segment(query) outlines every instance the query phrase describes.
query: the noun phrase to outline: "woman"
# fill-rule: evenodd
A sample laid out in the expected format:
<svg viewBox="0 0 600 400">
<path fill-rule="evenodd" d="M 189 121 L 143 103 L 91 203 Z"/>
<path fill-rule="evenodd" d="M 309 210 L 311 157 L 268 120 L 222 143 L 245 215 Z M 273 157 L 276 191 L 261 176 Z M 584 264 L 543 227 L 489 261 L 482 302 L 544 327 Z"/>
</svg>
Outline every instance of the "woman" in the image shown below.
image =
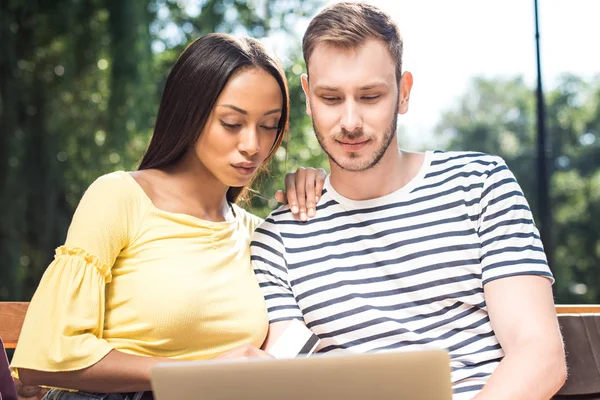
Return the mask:
<svg viewBox="0 0 600 400">
<path fill-rule="evenodd" d="M 216 358 L 267 357 L 260 349 L 268 329 L 265 306 L 250 266 L 249 250 L 250 236 L 260 220 L 234 204 L 259 169 L 263 169 L 281 143 L 288 122 L 289 98 L 286 80 L 280 65 L 254 39 L 238 39 L 222 34 L 210 34 L 194 42 L 181 54 L 166 82 L 152 139 L 138 171 L 112 173 L 99 178 L 86 191 L 75 213 L 64 245 L 57 249 L 55 259 L 46 271 L 32 300 L 11 366 L 24 383 L 66 388 L 77 391 L 50 390 L 46 399 L 133 399 L 150 390 L 150 369 L 159 362 Z"/>
</svg>

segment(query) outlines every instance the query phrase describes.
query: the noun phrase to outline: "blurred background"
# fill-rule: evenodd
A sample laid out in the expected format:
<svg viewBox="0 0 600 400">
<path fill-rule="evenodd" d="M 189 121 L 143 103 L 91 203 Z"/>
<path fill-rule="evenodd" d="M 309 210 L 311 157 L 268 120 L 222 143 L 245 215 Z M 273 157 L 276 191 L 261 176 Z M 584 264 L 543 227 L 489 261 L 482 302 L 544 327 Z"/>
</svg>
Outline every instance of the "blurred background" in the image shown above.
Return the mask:
<svg viewBox="0 0 600 400">
<path fill-rule="evenodd" d="M 161 91 L 170 68 L 187 43 L 201 35 L 215 31 L 258 37 L 281 58 L 289 79 L 292 103 L 290 136 L 272 164 L 270 176 L 263 178 L 248 208 L 264 218 L 277 204 L 272 198 L 275 191 L 283 186 L 283 175 L 299 166 L 328 167 L 304 110 L 304 98 L 298 81 L 305 70 L 301 52 L 301 38 L 310 18 L 331 1 L 312 0 L 2 0 L 0 10 L 0 300 L 29 301 L 57 246 L 63 243 L 74 210 L 84 190 L 95 178 L 110 171 L 135 169 L 151 134 Z M 539 158 L 537 82 L 534 0 L 384 0 L 370 1 L 390 13 L 399 25 L 405 41 L 404 67 L 415 75 L 410 111 L 399 118 L 398 133 L 403 149 L 475 150 L 503 156 L 516 176 L 529 200 L 556 278 L 555 291 L 556 303 L 600 303 L 600 55 L 598 51 L 600 0 L 539 0 L 539 16 L 541 67 L 545 113 L 544 150 Z"/>
</svg>

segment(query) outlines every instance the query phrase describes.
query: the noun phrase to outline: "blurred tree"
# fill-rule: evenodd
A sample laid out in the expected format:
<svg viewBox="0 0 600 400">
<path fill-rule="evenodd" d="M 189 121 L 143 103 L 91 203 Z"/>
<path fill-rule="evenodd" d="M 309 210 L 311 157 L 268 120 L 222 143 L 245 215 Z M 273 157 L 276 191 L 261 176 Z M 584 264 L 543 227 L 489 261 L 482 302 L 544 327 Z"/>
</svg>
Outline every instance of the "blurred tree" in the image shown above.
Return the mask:
<svg viewBox="0 0 600 400">
<path fill-rule="evenodd" d="M 3 155 L 0 170 L 0 216 L 3 222 L 0 228 L 0 250 L 3 260 L 0 272 L 0 299 L 17 299 L 30 294 L 21 284 L 38 280 L 58 237 L 63 237 L 72 211 L 66 201 L 69 190 L 66 163 L 69 155 L 66 148 L 68 134 L 76 134 L 83 126 L 72 122 L 62 125 L 68 114 L 78 112 L 68 107 L 68 103 L 80 102 L 74 95 L 88 95 L 81 90 L 81 82 L 89 81 L 88 72 L 100 45 L 97 20 L 102 17 L 98 12 L 100 1 L 77 2 L 63 1 L 41 2 L 13 1 L 1 3 L 0 26 L 2 37 L 0 41 L 0 100 L 1 138 Z M 86 121 L 83 114 L 76 123 Z"/>
<path fill-rule="evenodd" d="M 577 303 L 600 302 L 600 202 L 600 76 L 588 82 L 574 76 L 567 75 L 562 77 L 558 86 L 546 95 L 549 139 L 552 147 L 551 164 L 551 202 L 553 209 L 554 272 L 556 277 L 555 292 L 559 303 Z M 535 100 L 532 89 L 527 87 L 522 79 L 488 80 L 477 77 L 454 109 L 444 114 L 437 129 L 438 135 L 449 142 L 449 149 L 479 151 L 502 156 L 518 179 L 537 219 L 535 206 L 537 201 L 535 167 Z"/>
<path fill-rule="evenodd" d="M 121 1 L 117 0 L 62 0 L 44 1 L 12 0 L 0 3 L 0 215 L 0 227 L 0 300 L 26 300 L 30 298 L 53 255 L 54 248 L 63 242 L 74 210 L 84 190 L 97 176 L 119 169 L 133 169 L 143 153 L 152 130 L 160 94 L 170 68 L 185 45 L 198 36 L 214 31 L 261 37 L 276 31 L 281 43 L 301 42 L 289 29 L 296 25 L 297 20 L 313 13 L 320 1 L 282 0 L 176 0 Z M 294 151 L 303 144 L 310 125 L 296 107 L 288 147 Z M 284 55 L 295 106 L 300 106 L 299 61 Z M 312 152 L 287 164 L 284 150 L 273 165 L 273 177 L 277 177 L 297 160 L 303 164 L 312 164 Z M 253 201 L 257 212 L 266 215 L 268 202 L 261 197 L 271 197 L 274 185 L 270 183 L 259 189 L 265 193 Z"/>
</svg>

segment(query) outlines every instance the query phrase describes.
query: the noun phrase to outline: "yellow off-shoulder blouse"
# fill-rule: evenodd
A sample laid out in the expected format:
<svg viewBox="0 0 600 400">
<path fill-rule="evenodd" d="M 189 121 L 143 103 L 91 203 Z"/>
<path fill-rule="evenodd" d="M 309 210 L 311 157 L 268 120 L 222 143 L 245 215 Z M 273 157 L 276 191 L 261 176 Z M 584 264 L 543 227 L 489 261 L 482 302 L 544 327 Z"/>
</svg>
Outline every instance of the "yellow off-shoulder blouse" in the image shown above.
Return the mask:
<svg viewBox="0 0 600 400">
<path fill-rule="evenodd" d="M 182 360 L 209 359 L 240 345 L 250 343 L 260 348 L 267 333 L 268 321 L 264 301 L 251 268 L 249 246 L 252 231 L 261 222 L 259 218 L 234 205 L 235 216 L 224 222 L 210 222 L 187 215 L 167 212 L 157 209 L 129 172 L 119 171 L 98 178 L 88 189 L 80 201 L 70 226 L 65 244 L 56 250 L 55 258 L 45 272 L 31 302 L 11 365 L 14 375 L 18 375 L 18 368 L 46 371 L 68 371 L 82 369 L 95 364 L 113 349 L 140 356 L 159 356 Z"/>
</svg>

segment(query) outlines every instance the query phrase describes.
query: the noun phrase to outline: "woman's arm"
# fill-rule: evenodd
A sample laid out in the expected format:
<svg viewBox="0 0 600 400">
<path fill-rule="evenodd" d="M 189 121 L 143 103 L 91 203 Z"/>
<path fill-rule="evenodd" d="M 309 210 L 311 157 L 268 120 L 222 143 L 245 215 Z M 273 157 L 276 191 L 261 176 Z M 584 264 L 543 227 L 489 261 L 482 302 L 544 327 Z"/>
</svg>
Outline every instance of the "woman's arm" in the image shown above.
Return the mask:
<svg viewBox="0 0 600 400">
<path fill-rule="evenodd" d="M 132 355 L 115 350 L 112 350 L 103 358 L 92 366 L 77 371 L 50 372 L 19 368 L 19 378 L 26 385 L 40 385 L 67 388 L 91 392 L 109 393 L 116 392 L 134 392 L 151 390 L 151 370 L 153 366 L 159 363 L 176 361 L 171 359 L 162 357 L 148 357 Z M 273 358 L 265 352 L 252 345 L 246 344 L 235 348 L 222 354 L 215 358 L 222 359 Z"/>
<path fill-rule="evenodd" d="M 31 300 L 11 366 L 23 383 L 89 391 L 129 391 L 149 389 L 150 367 L 162 360 L 130 355 L 115 350 L 102 336 L 104 326 L 106 285 L 112 278 L 111 270 L 116 258 L 138 229 L 139 219 L 144 207 L 127 177 L 113 172 L 96 180 L 85 192 L 74 214 L 64 246 L 57 249 L 55 258 L 45 272 L 35 293 Z"/>
<path fill-rule="evenodd" d="M 19 368 L 19 379 L 26 385 L 40 385 L 73 389 L 85 391 L 106 393 L 117 392 L 134 392 L 151 390 L 150 379 L 152 367 L 157 363 L 173 361 L 171 359 L 158 357 L 147 357 L 127 354 L 113 349 L 102 359 L 89 367 L 80 370 L 72 371 L 50 372 Z"/>
</svg>

